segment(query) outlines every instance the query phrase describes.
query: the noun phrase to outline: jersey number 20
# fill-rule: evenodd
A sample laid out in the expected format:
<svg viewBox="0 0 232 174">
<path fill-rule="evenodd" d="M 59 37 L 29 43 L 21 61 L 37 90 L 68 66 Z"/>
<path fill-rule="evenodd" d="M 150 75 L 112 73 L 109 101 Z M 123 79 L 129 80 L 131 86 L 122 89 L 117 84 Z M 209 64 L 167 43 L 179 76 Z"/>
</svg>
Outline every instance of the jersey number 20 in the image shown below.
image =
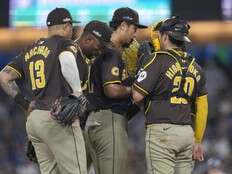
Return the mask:
<svg viewBox="0 0 232 174">
<path fill-rule="evenodd" d="M 185 82 L 183 88 L 185 89 L 183 89 L 186 94 L 190 97 L 192 96 L 193 91 L 195 82 L 193 78 L 191 77 L 185 77 Z M 188 100 L 184 98 L 175 96 L 174 96 L 170 98 L 170 102 L 173 104 L 188 104 Z M 176 76 L 174 79 L 173 84 L 174 88 L 172 89 L 172 93 L 176 92 L 180 90 L 180 86 L 182 77 L 180 76 Z"/>
<path fill-rule="evenodd" d="M 29 66 L 30 76 L 31 80 L 32 90 L 40 89 L 45 87 L 46 81 L 44 71 L 44 61 L 42 60 L 38 60 L 34 62 L 30 62 Z"/>
</svg>

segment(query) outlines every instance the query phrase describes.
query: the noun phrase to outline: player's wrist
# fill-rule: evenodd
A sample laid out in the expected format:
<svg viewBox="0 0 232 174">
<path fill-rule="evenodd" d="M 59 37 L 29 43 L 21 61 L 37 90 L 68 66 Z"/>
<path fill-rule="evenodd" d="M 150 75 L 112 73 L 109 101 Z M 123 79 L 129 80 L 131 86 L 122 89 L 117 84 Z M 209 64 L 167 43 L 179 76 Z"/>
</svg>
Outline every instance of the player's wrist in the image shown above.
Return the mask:
<svg viewBox="0 0 232 174">
<path fill-rule="evenodd" d="M 14 101 L 18 104 L 24 109 L 27 110 L 29 108 L 30 102 L 31 101 L 27 100 L 19 91 L 19 94 L 18 92 L 14 98 Z"/>
<path fill-rule="evenodd" d="M 81 96 L 83 94 L 82 91 L 76 91 L 70 95 L 73 95 L 77 97 Z"/>
<path fill-rule="evenodd" d="M 127 86 L 126 89 L 129 95 L 130 93 L 131 95 L 132 88 Z"/>
<path fill-rule="evenodd" d="M 202 143 L 202 139 L 199 138 L 195 136 L 195 144 L 201 144 Z"/>
<path fill-rule="evenodd" d="M 132 88 L 130 87 L 126 87 L 126 88 L 129 98 L 132 98 Z"/>
</svg>

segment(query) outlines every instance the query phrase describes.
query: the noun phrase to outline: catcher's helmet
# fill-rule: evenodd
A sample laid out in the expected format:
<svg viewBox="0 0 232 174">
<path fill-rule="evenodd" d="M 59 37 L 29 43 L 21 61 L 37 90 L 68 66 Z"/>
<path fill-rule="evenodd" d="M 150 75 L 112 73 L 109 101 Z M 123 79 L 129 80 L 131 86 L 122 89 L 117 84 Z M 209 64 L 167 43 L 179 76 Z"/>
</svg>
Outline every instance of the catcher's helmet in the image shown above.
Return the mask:
<svg viewBox="0 0 232 174">
<path fill-rule="evenodd" d="M 161 32 L 165 32 L 166 33 L 171 37 L 175 39 L 180 41 L 191 42 L 191 41 L 187 36 L 189 32 L 190 26 L 185 20 L 181 19 L 178 17 L 174 16 L 174 17 L 168 19 L 164 21 L 159 25 L 157 29 Z"/>
</svg>

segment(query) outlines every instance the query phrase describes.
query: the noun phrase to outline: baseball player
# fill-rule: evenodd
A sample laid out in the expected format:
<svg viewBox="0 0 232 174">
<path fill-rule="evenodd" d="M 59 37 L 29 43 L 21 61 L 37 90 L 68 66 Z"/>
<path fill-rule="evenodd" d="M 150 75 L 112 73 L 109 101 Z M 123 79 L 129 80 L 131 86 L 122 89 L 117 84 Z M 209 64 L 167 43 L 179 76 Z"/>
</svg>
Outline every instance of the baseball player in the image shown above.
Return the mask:
<svg viewBox="0 0 232 174">
<path fill-rule="evenodd" d="M 155 52 L 147 57 L 147 61 L 140 70 L 138 77 L 133 86 L 133 101 L 140 105 L 144 100 L 144 112 L 146 116 L 146 149 L 147 169 L 149 174 L 162 174 L 167 173 L 190 174 L 193 167 L 193 159 L 203 161 L 203 152 L 201 144 L 202 139 L 206 125 L 208 107 L 207 100 L 206 81 L 202 69 L 189 54 L 182 49 L 185 42 L 190 42 L 188 35 L 190 27 L 187 22 L 179 18 L 174 17 L 166 20 L 158 28 L 161 51 Z M 196 105 L 195 128 L 195 137 L 192 127 L 191 117 L 192 105 Z"/>
<path fill-rule="evenodd" d="M 90 77 L 91 67 L 97 55 L 93 55 L 95 56 L 88 54 L 90 53 L 87 48 L 90 46 L 88 42 L 83 40 L 83 36 L 87 35 L 86 34 L 79 36 L 80 30 L 80 28 L 78 31 L 76 27 L 75 27 L 73 31 L 74 32 L 73 35 L 72 39 L 77 43 L 77 49 L 79 50 L 77 56 L 77 62 L 78 68 L 80 71 L 81 84 L 82 88 L 82 92 L 86 95 L 88 95 L 88 92 L 93 90 L 90 81 Z M 100 39 L 107 41 L 108 38 L 110 42 L 111 33 L 112 35 L 111 31 L 102 30 L 94 32 L 93 30 L 89 30 L 88 28 L 99 23 L 96 21 L 92 21 L 89 26 L 87 26 L 84 28 L 90 31 L 89 32 L 93 34 L 97 37 L 100 37 Z M 92 163 L 90 153 L 87 148 L 87 156 L 86 154 L 87 160 L 87 168 L 89 169 Z M 81 127 L 84 128 L 86 121 L 87 117 L 85 118 L 81 124 Z M 97 35 L 95 34 L 100 33 Z M 104 46 L 107 47 L 107 45 Z M 100 52 L 97 53 L 100 54 Z"/>
<path fill-rule="evenodd" d="M 77 67 L 76 58 L 77 51 L 76 44 L 69 40 L 72 35 L 72 23 L 74 23 L 70 14 L 67 9 L 61 8 L 56 8 L 49 13 L 47 18 L 48 34 L 48 38 L 42 38 L 37 41 L 26 49 L 20 54 L 1 71 L 0 76 L 0 84 L 4 91 L 12 97 L 19 104 L 30 113 L 27 119 L 26 128 L 28 136 L 34 145 L 41 173 L 44 174 L 56 174 L 60 173 L 69 174 L 87 174 L 85 146 L 78 119 L 71 118 L 69 127 L 61 124 L 51 116 L 50 111 L 53 103 L 60 97 L 68 96 L 72 93 L 73 97 L 68 101 L 73 105 L 72 101 L 76 100 L 76 96 L 80 96 L 82 93 L 80 82 L 79 72 Z M 103 27 L 89 25 L 82 40 L 89 43 L 89 48 L 85 45 L 89 52 L 93 54 L 103 47 L 103 40 L 91 34 L 92 30 L 108 32 L 104 30 L 111 30 L 105 25 Z M 33 94 L 33 102 L 29 102 L 18 90 L 13 80 L 21 78 L 30 87 Z"/>
<path fill-rule="evenodd" d="M 90 81 L 90 77 L 91 67 L 95 59 L 95 57 L 99 56 L 102 52 L 104 50 L 110 46 L 110 40 L 112 32 L 112 30 L 106 25 L 108 24 L 99 21 L 93 20 L 86 25 L 79 39 L 75 40 L 77 51 L 76 59 L 77 65 L 79 71 L 80 77 L 81 82 L 82 92 L 86 95 L 94 89 L 92 89 L 92 85 Z M 83 129 L 86 120 L 85 120 L 81 126 Z M 96 40 L 91 40 L 91 38 L 93 38 Z"/>
<path fill-rule="evenodd" d="M 146 27 L 139 24 L 139 20 L 138 13 L 132 9 L 128 8 L 118 8 L 114 13 L 110 26 L 114 29 L 111 39 L 113 47 L 114 48 L 105 50 L 101 56 L 96 59 L 92 66 L 91 77 L 92 90 L 89 94 L 89 100 L 92 106 L 92 112 L 88 118 L 86 125 L 85 137 L 88 149 L 91 154 L 96 174 L 127 174 L 128 159 L 128 147 L 127 124 L 126 114 L 131 93 L 131 88 L 122 85 L 122 81 L 126 78 L 126 73 L 121 56 L 122 49 L 131 42 L 138 27 Z"/>
</svg>

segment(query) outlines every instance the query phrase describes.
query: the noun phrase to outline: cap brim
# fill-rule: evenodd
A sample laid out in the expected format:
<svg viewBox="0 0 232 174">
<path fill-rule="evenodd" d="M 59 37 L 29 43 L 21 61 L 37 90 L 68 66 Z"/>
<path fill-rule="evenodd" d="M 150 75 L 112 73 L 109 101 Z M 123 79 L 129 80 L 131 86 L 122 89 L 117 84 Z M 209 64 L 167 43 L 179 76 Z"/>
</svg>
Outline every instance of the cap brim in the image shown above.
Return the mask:
<svg viewBox="0 0 232 174">
<path fill-rule="evenodd" d="M 135 22 L 135 26 L 137 26 L 137 27 L 142 29 L 143 28 L 148 28 L 148 26 L 143 25 L 136 23 Z"/>
<path fill-rule="evenodd" d="M 184 41 L 187 42 L 191 42 L 191 40 L 186 36 L 184 36 Z"/>
<path fill-rule="evenodd" d="M 177 37 L 173 37 L 177 40 L 178 40 L 186 42 L 191 42 L 191 40 L 186 36 L 175 36 Z"/>
<path fill-rule="evenodd" d="M 187 42 L 191 42 L 191 40 L 186 36 L 182 34 L 173 32 L 169 32 L 169 35 L 175 39 L 181 41 Z"/>
</svg>

